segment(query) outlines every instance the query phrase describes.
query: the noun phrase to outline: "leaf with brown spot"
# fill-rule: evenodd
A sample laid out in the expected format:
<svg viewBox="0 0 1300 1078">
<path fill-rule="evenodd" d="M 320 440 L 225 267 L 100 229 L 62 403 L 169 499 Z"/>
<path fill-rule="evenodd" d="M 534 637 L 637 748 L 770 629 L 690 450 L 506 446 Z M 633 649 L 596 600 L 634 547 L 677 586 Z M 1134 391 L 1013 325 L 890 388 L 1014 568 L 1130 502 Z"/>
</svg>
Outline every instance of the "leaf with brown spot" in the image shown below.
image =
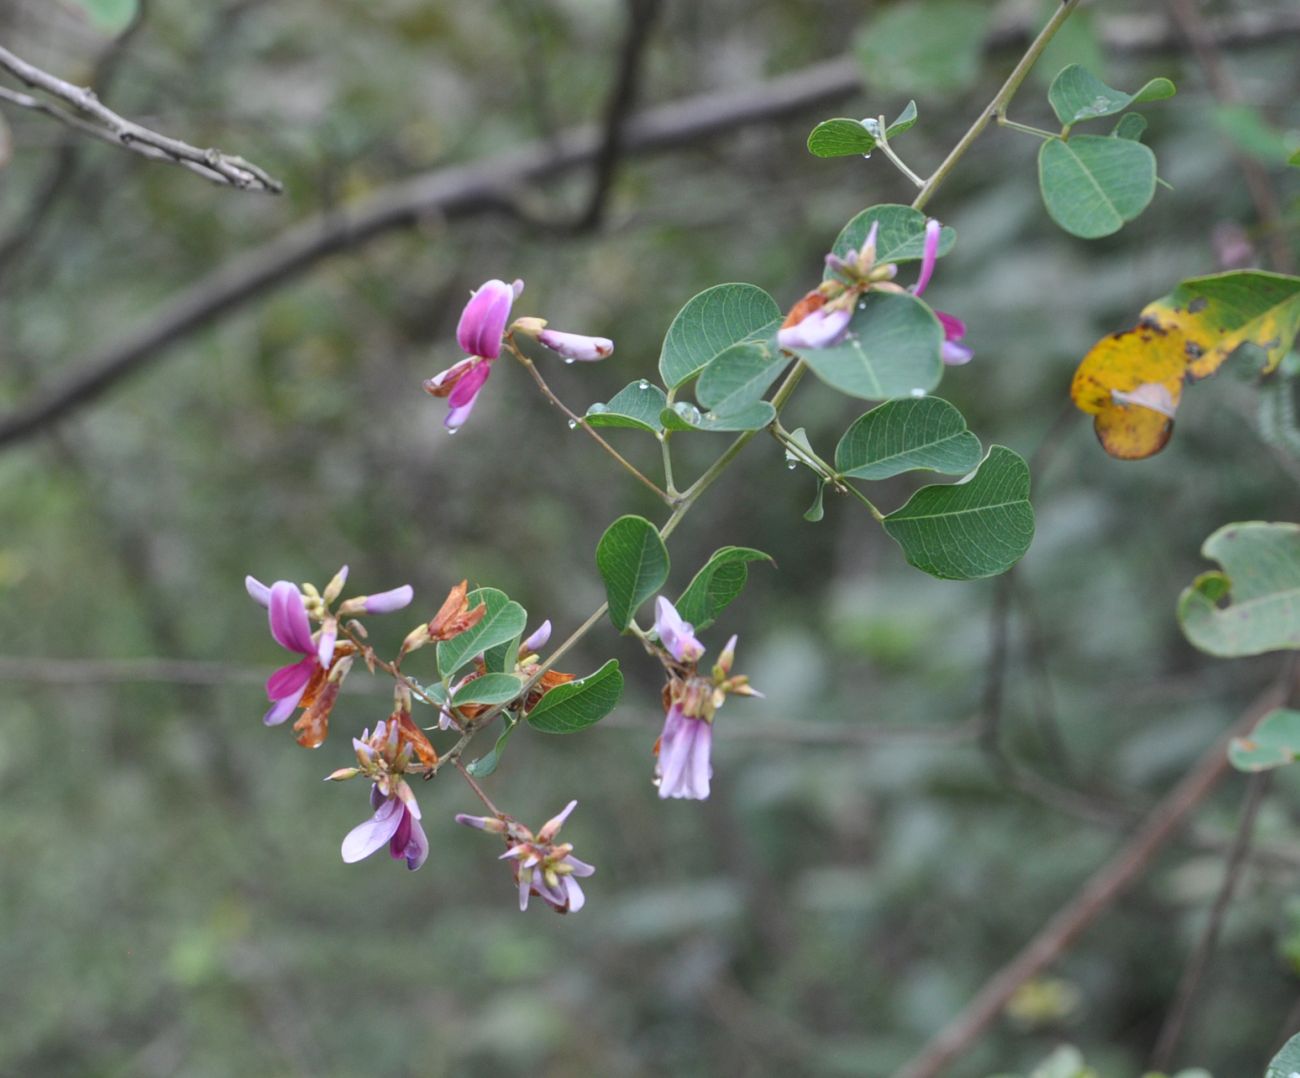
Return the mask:
<svg viewBox="0 0 1300 1078">
<path fill-rule="evenodd" d="M 1183 281 L 1172 293 L 1145 306 L 1135 329 L 1107 337 L 1093 347 L 1080 363 L 1070 391 L 1077 408 L 1094 416 L 1095 431 L 1107 453 L 1121 459 L 1141 459 L 1157 453 L 1168 442 L 1184 384 L 1215 374 L 1232 353 L 1246 343 L 1266 351 L 1265 374 L 1276 368 L 1300 331 L 1300 278 L 1257 271 L 1235 271 Z"/>
</svg>

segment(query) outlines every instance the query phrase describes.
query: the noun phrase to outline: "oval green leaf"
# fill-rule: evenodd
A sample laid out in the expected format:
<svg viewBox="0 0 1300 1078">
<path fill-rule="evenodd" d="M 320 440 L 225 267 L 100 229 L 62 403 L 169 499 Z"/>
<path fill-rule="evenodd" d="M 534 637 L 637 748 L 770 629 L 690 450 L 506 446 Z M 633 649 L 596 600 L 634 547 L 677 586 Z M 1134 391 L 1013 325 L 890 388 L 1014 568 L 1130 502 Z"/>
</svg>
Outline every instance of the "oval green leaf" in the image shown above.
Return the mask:
<svg viewBox="0 0 1300 1078">
<path fill-rule="evenodd" d="M 876 245 L 878 263 L 900 263 L 919 260 L 923 258 L 926 215 L 908 206 L 897 204 L 880 204 L 861 211 L 846 224 L 837 237 L 832 247 L 833 254 L 843 257 L 850 251 L 859 251 L 873 223 L 878 225 Z M 941 231 L 938 252 L 940 258 L 950 251 L 956 240 L 956 231 L 946 225 Z M 824 273 L 824 279 L 835 275 L 829 268 Z"/>
<path fill-rule="evenodd" d="M 1223 571 L 1204 574 L 1181 594 L 1178 604 L 1178 617 L 1185 636 L 1198 649 L 1220 657 L 1249 656 L 1277 650 L 1300 648 L 1300 524 L 1252 522 L 1227 525 L 1206 538 L 1201 554 L 1220 563 Z"/>
<path fill-rule="evenodd" d="M 716 550 L 675 603 L 678 613 L 698 630 L 706 629 L 740 593 L 747 581 L 747 563 L 761 560 L 775 564 L 770 555 L 753 548 L 729 546 Z"/>
<path fill-rule="evenodd" d="M 968 430 L 965 419 L 954 406 L 938 397 L 889 401 L 862 416 L 848 428 L 835 449 L 835 468 L 842 476 L 872 480 L 880 480 L 911 470 L 929 470 L 946 474 L 965 475 L 979 464 L 983 452 L 978 438 Z"/>
<path fill-rule="evenodd" d="M 662 587 L 668 576 L 669 568 L 668 552 L 655 527 L 641 516 L 627 515 L 613 521 L 597 545 L 596 562 L 606 588 L 610 619 L 620 632 L 626 631 L 638 608 Z"/>
<path fill-rule="evenodd" d="M 869 119 L 858 120 L 846 118 L 836 118 L 820 122 L 810 134 L 807 141 L 807 149 L 816 156 L 824 158 L 847 156 L 867 156 L 877 147 L 876 128 L 878 121 Z M 892 139 L 908 130 L 917 122 L 917 110 L 915 101 L 910 101 L 902 112 L 886 129 L 886 138 Z"/>
<path fill-rule="evenodd" d="M 468 681 L 453 696 L 453 703 L 457 706 L 472 704 L 492 705 L 507 703 L 515 699 L 522 689 L 523 679 L 515 674 L 491 672 Z"/>
<path fill-rule="evenodd" d="M 1291 1037 L 1270 1063 L 1265 1078 L 1294 1078 L 1295 1073 L 1300 1072 L 1300 1034 Z"/>
<path fill-rule="evenodd" d="M 939 384 L 943 370 L 941 355 L 944 332 L 937 318 L 923 302 L 909 294 L 869 293 L 858 307 L 841 342 L 829 348 L 795 350 L 819 378 L 843 393 L 870 401 L 923 395 Z"/>
<path fill-rule="evenodd" d="M 509 738 L 518 725 L 519 721 L 512 721 L 507 715 L 505 728 L 498 737 L 492 749 L 483 756 L 473 761 L 466 766 L 467 773 L 476 778 L 483 778 L 489 776 L 497 769 L 506 744 Z"/>
<path fill-rule="evenodd" d="M 762 400 L 768 390 L 791 361 L 790 356 L 767 342 L 743 342 L 724 350 L 702 372 L 696 387 L 696 397 L 700 404 L 716 415 L 735 414 Z"/>
<path fill-rule="evenodd" d="M 1055 138 L 1044 141 L 1039 153 L 1039 181 L 1043 199 L 1050 216 L 1063 230 L 1082 238 L 1092 239 L 1112 234 L 1143 211 L 1155 195 L 1156 163 L 1153 152 L 1142 143 L 1125 138 L 1080 135 L 1065 141 Z"/>
<path fill-rule="evenodd" d="M 673 389 L 688 381 L 724 350 L 741 341 L 763 339 L 773 335 L 783 316 L 775 300 L 755 284 L 729 283 L 709 288 L 693 297 L 675 317 L 664 340 L 658 367 L 666 387 Z"/>
<path fill-rule="evenodd" d="M 1113 137 L 1136 141 L 1140 140 L 1147 127 L 1147 122 L 1144 116 L 1137 113 L 1125 113 L 1118 121 L 1111 133 Z"/>
<path fill-rule="evenodd" d="M 442 677 L 451 678 L 467 663 L 478 655 L 497 645 L 505 643 L 522 632 L 526 624 L 526 612 L 522 606 L 495 588 L 479 588 L 469 593 L 467 598 L 471 608 L 483 602 L 487 608 L 481 621 L 472 628 L 448 641 L 439 642 L 437 646 L 437 666 Z"/>
<path fill-rule="evenodd" d="M 585 417 L 590 426 L 599 427 L 638 429 L 657 434 L 662 432 L 663 426 L 659 417 L 666 405 L 666 395 L 662 389 L 643 379 L 630 384 L 620 391 L 607 403 L 594 403 L 587 410 Z"/>
<path fill-rule="evenodd" d="M 1134 104 L 1169 98 L 1175 95 L 1175 85 L 1167 78 L 1153 78 L 1134 94 L 1128 94 L 1108 86 L 1079 64 L 1071 64 L 1061 70 L 1052 82 L 1048 92 L 1049 102 L 1062 125 L 1067 126 L 1090 119 L 1114 115 Z"/>
<path fill-rule="evenodd" d="M 616 660 L 611 659 L 597 671 L 585 678 L 559 685 L 547 692 L 526 715 L 529 725 L 540 731 L 555 734 L 566 734 L 580 731 L 593 725 L 612 711 L 617 705 L 621 696 L 624 680 Z"/>
<path fill-rule="evenodd" d="M 702 412 L 699 408 L 687 402 L 678 402 L 671 408 L 665 409 L 660 415 L 667 431 L 693 430 L 711 432 L 731 432 L 757 430 L 764 428 L 776 418 L 775 406 L 766 401 L 759 401 L 731 413 Z"/>
<path fill-rule="evenodd" d="M 1029 501 L 1030 477 L 1026 462 L 1011 450 L 995 444 L 976 471 L 956 484 L 927 486 L 916 492 L 904 506 L 884 518 L 884 529 L 902 548 L 909 564 L 941 579 L 970 580 L 1001 574 L 1017 562 L 1028 549 L 1034 533 L 1034 515 Z"/>
</svg>

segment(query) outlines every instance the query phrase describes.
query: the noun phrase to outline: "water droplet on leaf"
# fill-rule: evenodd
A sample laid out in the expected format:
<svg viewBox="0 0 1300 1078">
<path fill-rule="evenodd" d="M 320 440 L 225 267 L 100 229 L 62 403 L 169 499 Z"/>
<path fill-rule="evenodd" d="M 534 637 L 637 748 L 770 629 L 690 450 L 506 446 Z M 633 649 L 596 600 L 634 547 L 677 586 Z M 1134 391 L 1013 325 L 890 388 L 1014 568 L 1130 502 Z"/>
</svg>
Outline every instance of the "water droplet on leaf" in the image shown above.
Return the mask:
<svg viewBox="0 0 1300 1078">
<path fill-rule="evenodd" d="M 649 388 L 649 383 L 646 379 L 641 379 L 638 383 L 638 388 L 641 390 L 645 390 Z"/>
<path fill-rule="evenodd" d="M 572 430 L 577 428 L 578 424 L 577 420 L 573 419 L 568 420 L 568 427 Z"/>
<path fill-rule="evenodd" d="M 919 387 L 911 388 L 910 395 L 914 398 L 922 398 L 926 396 L 926 390 Z"/>
<path fill-rule="evenodd" d="M 565 357 L 563 362 L 567 365 L 572 365 L 576 360 L 572 357 Z"/>
</svg>

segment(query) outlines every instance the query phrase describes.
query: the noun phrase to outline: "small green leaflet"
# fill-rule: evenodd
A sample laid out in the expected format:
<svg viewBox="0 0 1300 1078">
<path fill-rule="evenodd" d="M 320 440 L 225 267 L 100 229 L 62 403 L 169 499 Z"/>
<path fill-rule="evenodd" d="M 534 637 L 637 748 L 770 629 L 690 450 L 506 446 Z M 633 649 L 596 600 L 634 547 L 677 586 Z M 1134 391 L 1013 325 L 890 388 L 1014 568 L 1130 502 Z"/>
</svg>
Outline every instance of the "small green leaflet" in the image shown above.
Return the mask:
<svg viewBox="0 0 1300 1078">
<path fill-rule="evenodd" d="M 1300 648 L 1300 526 L 1289 523 L 1248 522 L 1227 525 L 1210 535 L 1202 546 L 1202 555 L 1221 564 L 1223 570 L 1203 573 L 1179 597 L 1177 612 L 1185 637 L 1198 649 L 1220 657 L 1249 656 L 1277 650 Z"/>
<path fill-rule="evenodd" d="M 925 214 L 908 206 L 886 203 L 870 207 L 855 215 L 841 230 L 832 246 L 832 252 L 841 257 L 847 256 L 848 252 L 860 250 L 873 223 L 878 224 L 876 263 L 901 263 L 920 260 L 923 256 L 926 221 Z M 938 254 L 941 258 L 951 250 L 956 241 L 956 231 L 946 225 L 941 231 Z M 828 267 L 824 273 L 824 279 L 835 275 Z"/>
<path fill-rule="evenodd" d="M 1276 709 L 1266 714 L 1246 737 L 1232 739 L 1228 753 L 1229 762 L 1235 769 L 1246 772 L 1256 772 L 1268 770 L 1294 762 L 1300 754 L 1300 711 L 1288 709 Z"/>
<path fill-rule="evenodd" d="M 860 303 L 840 343 L 823 349 L 794 349 L 818 378 L 849 396 L 872 400 L 923 396 L 939 384 L 943 371 L 941 352 L 944 332 L 937 318 L 922 301 L 908 294 L 869 293 Z"/>
<path fill-rule="evenodd" d="M 751 284 L 729 283 L 709 288 L 690 299 L 673 320 L 665 338 L 658 366 L 665 385 L 673 390 L 691 379 L 720 353 L 735 343 L 746 340 L 760 340 L 774 335 L 783 315 L 775 300 L 762 289 Z"/>
<path fill-rule="evenodd" d="M 1056 138 L 1046 140 L 1040 148 L 1038 162 L 1040 190 L 1049 215 L 1065 231 L 1085 239 L 1099 238 L 1116 232 L 1127 222 L 1140 215 L 1154 196 L 1156 181 L 1156 162 L 1153 152 L 1142 143 L 1128 138 L 1080 135 L 1066 141 Z"/>
<path fill-rule="evenodd" d="M 681 617 L 699 630 L 707 628 L 740 593 L 748 578 L 747 563 L 760 560 L 775 564 L 770 555 L 752 548 L 727 546 L 715 551 L 674 604 Z"/>
<path fill-rule="evenodd" d="M 1167 78 L 1153 78 L 1134 94 L 1127 94 L 1108 86 L 1078 64 L 1071 64 L 1060 71 L 1049 88 L 1048 99 L 1059 121 L 1066 127 L 1086 120 L 1114 115 L 1123 111 L 1132 105 L 1172 97 L 1175 93 L 1174 84 Z"/>
<path fill-rule="evenodd" d="M 880 480 L 914 469 L 930 470 L 953 475 L 965 475 L 979 464 L 983 452 L 978 438 L 968 430 L 965 419 L 955 407 L 938 397 L 889 401 L 862 416 L 849 427 L 836 447 L 834 464 L 837 472 L 845 477 Z"/>
<path fill-rule="evenodd" d="M 585 678 L 559 685 L 547 692 L 526 715 L 529 725 L 540 731 L 555 734 L 566 734 L 580 731 L 600 721 L 616 707 L 621 696 L 624 680 L 616 660 L 611 659 L 597 671 Z"/>
<path fill-rule="evenodd" d="M 884 517 L 884 529 L 902 548 L 909 564 L 941 579 L 970 580 L 1001 574 L 1015 564 L 1027 550 L 1034 534 L 1034 516 L 1029 500 L 1030 478 L 1026 462 L 1011 450 L 994 444 L 975 472 L 955 484 L 927 486 L 916 492 L 904 506 Z"/>
<path fill-rule="evenodd" d="M 605 584 L 611 621 L 620 632 L 625 632 L 639 607 L 660 589 L 667 579 L 670 565 L 668 552 L 654 525 L 640 516 L 626 515 L 614 521 L 605 532 L 598 544 L 596 552 L 597 567 Z"/>
<path fill-rule="evenodd" d="M 824 516 L 824 493 L 827 482 L 825 479 L 819 479 L 813 501 L 803 515 L 804 520 L 810 522 L 820 522 Z"/>
<path fill-rule="evenodd" d="M 729 432 L 758 430 L 770 424 L 776 417 L 775 407 L 767 401 L 758 401 L 735 412 L 722 414 L 701 412 L 699 408 L 687 402 L 678 402 L 671 408 L 665 409 L 661 414 L 661 419 L 667 431 L 695 430 L 713 432 Z"/>
<path fill-rule="evenodd" d="M 520 722 L 511 720 L 506 715 L 506 726 L 497 739 L 492 750 L 466 766 L 467 773 L 476 778 L 483 778 L 489 776 L 497 769 L 507 741 Z"/>
<path fill-rule="evenodd" d="M 807 141 L 807 149 L 816 156 L 824 158 L 844 156 L 868 156 L 878 145 L 877 134 L 879 121 L 872 118 L 858 120 L 843 118 L 836 118 L 820 122 L 810 134 Z M 918 119 L 915 101 L 910 101 L 902 113 L 885 130 L 886 139 L 892 139 L 910 129 Z"/>
<path fill-rule="evenodd" d="M 437 646 L 437 663 L 440 674 L 446 678 L 451 678 L 467 663 L 476 656 L 522 633 L 526 624 L 526 612 L 520 604 L 509 599 L 503 592 L 493 588 L 479 588 L 469 593 L 467 598 L 471 609 L 483 602 L 487 607 L 484 617 L 477 625 L 450 640 L 439 642 Z"/>
<path fill-rule="evenodd" d="M 1293 1078 L 1300 1070 L 1300 1034 L 1291 1037 L 1270 1063 L 1265 1078 Z"/>
<path fill-rule="evenodd" d="M 1112 131 L 1112 136 L 1133 141 L 1139 141 L 1147 126 L 1147 121 L 1142 115 L 1135 113 L 1125 113 L 1119 120 Z"/>
<path fill-rule="evenodd" d="M 593 403 L 584 417 L 592 427 L 604 427 L 638 429 L 654 434 L 662 433 L 663 427 L 659 417 L 666 406 L 666 395 L 662 389 L 643 379 L 630 384 L 620 391 L 607 403 Z"/>
<path fill-rule="evenodd" d="M 700 404 L 716 417 L 736 414 L 762 400 L 768 390 L 791 361 L 789 356 L 768 342 L 741 342 L 723 351 L 703 370 L 696 387 L 696 397 Z"/>
<path fill-rule="evenodd" d="M 469 704 L 493 705 L 507 703 L 515 699 L 522 689 L 523 679 L 517 675 L 505 673 L 487 673 L 465 683 L 453 696 L 453 705 L 458 706 Z"/>
</svg>

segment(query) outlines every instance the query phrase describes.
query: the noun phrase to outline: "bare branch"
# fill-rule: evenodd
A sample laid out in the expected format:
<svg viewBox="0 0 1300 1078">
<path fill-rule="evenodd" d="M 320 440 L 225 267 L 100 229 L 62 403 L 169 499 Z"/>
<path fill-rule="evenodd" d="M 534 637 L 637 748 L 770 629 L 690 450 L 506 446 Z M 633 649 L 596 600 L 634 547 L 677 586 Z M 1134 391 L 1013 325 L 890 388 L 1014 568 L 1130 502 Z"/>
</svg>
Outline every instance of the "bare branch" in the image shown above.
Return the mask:
<svg viewBox="0 0 1300 1078">
<path fill-rule="evenodd" d="M 147 158 L 176 164 L 216 183 L 242 190 L 281 193 L 282 185 L 259 167 L 239 157 L 228 155 L 214 149 L 201 149 L 144 127 L 122 117 L 103 104 L 93 90 L 69 83 L 29 63 L 0 46 L 0 68 L 31 88 L 40 91 L 65 104 L 69 108 L 26 94 L 0 87 L 0 99 L 18 107 L 41 113 L 82 134 L 122 147 Z"/>
</svg>

